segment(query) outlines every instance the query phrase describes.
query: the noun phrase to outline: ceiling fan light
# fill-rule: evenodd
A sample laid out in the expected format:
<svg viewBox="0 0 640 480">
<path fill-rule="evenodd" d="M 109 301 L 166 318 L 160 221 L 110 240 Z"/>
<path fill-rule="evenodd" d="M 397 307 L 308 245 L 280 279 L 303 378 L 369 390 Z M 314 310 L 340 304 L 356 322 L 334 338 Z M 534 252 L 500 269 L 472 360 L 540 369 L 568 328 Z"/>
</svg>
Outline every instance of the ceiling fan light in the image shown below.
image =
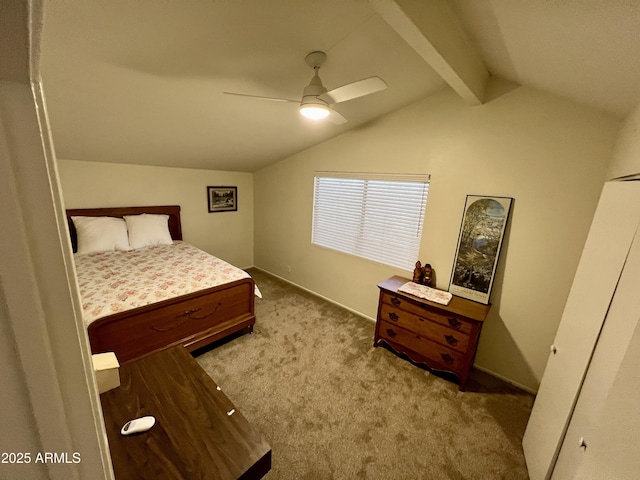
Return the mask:
<svg viewBox="0 0 640 480">
<path fill-rule="evenodd" d="M 300 112 L 303 116 L 312 120 L 320 120 L 328 117 L 330 113 L 329 109 L 326 105 L 318 104 L 304 104 L 300 106 Z"/>
</svg>

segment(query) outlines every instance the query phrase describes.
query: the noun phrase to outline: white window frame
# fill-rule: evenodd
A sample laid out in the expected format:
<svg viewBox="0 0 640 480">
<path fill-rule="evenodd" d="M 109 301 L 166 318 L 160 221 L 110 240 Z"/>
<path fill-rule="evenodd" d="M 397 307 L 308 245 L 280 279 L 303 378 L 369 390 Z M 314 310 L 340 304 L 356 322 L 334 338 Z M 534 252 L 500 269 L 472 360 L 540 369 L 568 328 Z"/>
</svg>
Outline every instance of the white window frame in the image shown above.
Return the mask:
<svg viewBox="0 0 640 480">
<path fill-rule="evenodd" d="M 430 179 L 428 174 L 392 174 L 337 172 L 315 172 L 312 229 L 312 243 L 321 246 L 412 272 L 419 255 Z"/>
</svg>

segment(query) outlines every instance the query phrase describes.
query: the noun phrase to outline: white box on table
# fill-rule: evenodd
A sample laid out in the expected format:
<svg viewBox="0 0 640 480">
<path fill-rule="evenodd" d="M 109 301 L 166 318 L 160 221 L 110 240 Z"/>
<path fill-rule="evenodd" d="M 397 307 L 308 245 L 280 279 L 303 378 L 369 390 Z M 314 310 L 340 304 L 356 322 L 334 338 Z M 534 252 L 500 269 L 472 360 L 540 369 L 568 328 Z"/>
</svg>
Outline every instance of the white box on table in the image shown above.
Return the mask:
<svg viewBox="0 0 640 480">
<path fill-rule="evenodd" d="M 120 386 L 119 367 L 120 365 L 114 352 L 105 352 L 107 353 L 92 354 L 92 362 L 95 373 L 99 391 L 99 393 L 103 393 L 109 390 L 116 388 Z"/>
</svg>

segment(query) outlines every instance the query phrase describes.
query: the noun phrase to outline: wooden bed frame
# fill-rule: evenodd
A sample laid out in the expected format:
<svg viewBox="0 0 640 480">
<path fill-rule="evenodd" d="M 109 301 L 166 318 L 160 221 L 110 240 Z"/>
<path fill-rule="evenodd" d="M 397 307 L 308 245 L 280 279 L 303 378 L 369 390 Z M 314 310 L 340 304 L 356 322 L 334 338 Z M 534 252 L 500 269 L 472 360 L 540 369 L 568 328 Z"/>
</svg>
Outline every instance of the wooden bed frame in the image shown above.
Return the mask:
<svg viewBox="0 0 640 480">
<path fill-rule="evenodd" d="M 252 332 L 255 321 L 254 298 L 254 282 L 251 277 L 226 284 L 100 318 L 89 325 L 88 334 L 92 352 L 97 353 L 113 351 L 121 364 L 140 358 L 156 351 L 176 345 L 183 345 L 187 350 L 192 351 L 244 329 Z M 95 208 L 89 209 L 70 209 L 66 212 L 74 253 L 77 248 L 77 234 L 71 216 L 106 216 L 119 217 L 144 213 L 169 215 L 169 229 L 174 240 L 182 240 L 180 206 L 152 206 L 146 207 Z"/>
</svg>

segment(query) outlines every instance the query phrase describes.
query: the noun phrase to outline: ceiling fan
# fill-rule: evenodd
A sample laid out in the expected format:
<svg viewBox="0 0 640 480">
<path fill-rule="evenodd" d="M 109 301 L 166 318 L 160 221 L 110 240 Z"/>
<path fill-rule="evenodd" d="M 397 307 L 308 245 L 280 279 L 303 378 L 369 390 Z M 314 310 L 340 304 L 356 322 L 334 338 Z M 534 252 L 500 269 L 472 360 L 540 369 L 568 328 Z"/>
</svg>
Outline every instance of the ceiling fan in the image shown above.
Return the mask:
<svg viewBox="0 0 640 480">
<path fill-rule="evenodd" d="M 319 76 L 319 69 L 326 60 L 327 56 L 323 51 L 313 51 L 306 56 L 305 61 L 314 71 L 314 75 L 308 85 L 304 88 L 301 100 L 296 100 L 231 92 L 225 92 L 223 94 L 247 97 L 265 100 L 294 103 L 299 104 L 299 110 L 302 115 L 313 120 L 317 120 L 326 118 L 334 124 L 341 124 L 346 122 L 345 117 L 331 107 L 335 104 L 362 97 L 386 89 L 387 85 L 381 78 L 374 76 L 344 85 L 329 91 L 324 87 Z"/>
</svg>

